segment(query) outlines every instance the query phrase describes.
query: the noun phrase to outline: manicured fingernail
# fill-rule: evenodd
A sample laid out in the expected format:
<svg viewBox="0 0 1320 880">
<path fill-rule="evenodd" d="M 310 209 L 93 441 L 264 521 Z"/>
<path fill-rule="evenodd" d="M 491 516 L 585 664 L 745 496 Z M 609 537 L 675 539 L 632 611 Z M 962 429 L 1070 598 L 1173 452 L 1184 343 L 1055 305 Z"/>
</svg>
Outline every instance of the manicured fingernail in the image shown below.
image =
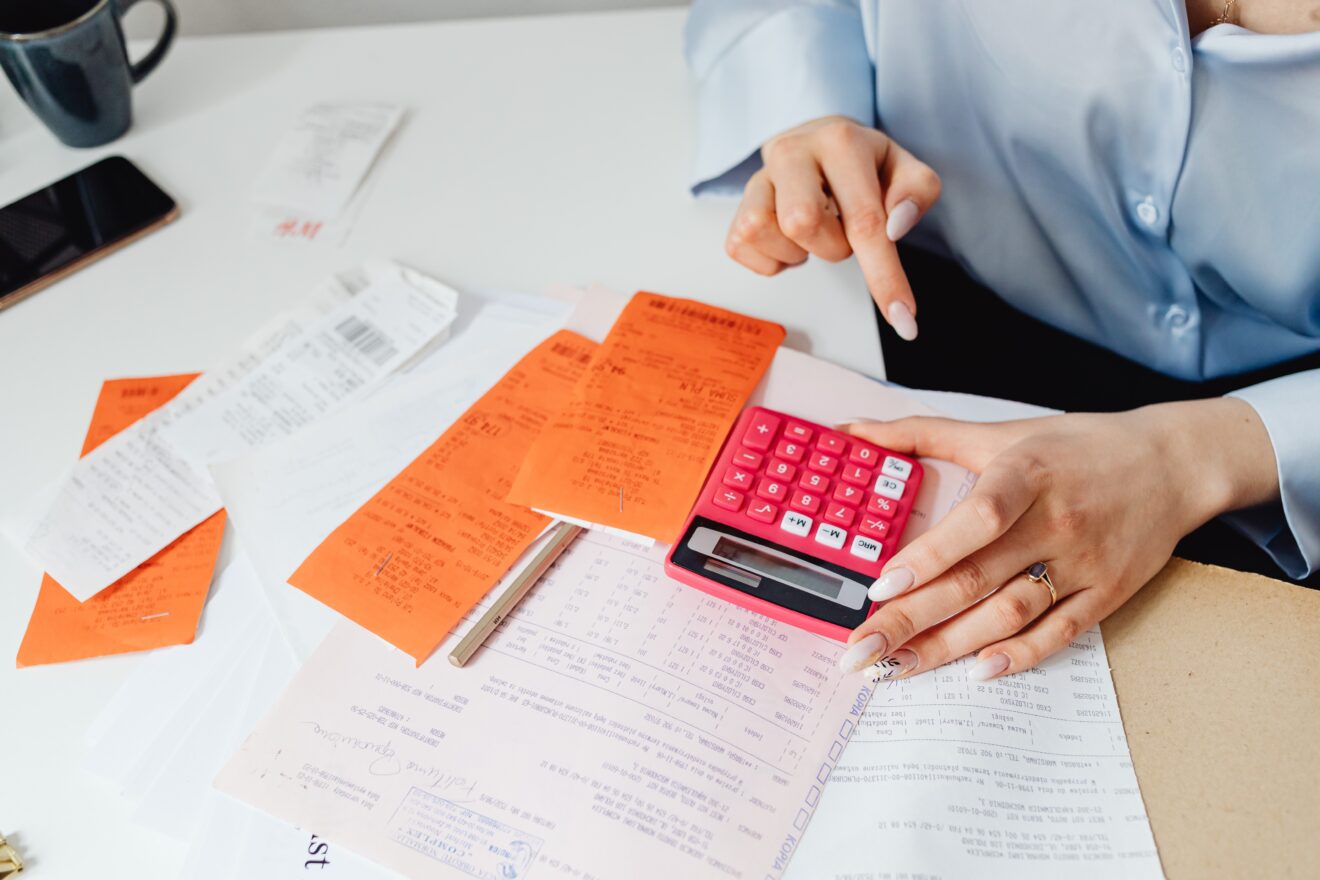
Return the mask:
<svg viewBox="0 0 1320 880">
<path fill-rule="evenodd" d="M 868 674 L 872 681 L 888 680 L 899 677 L 915 668 L 920 661 L 914 650 L 903 648 L 877 662 Z"/>
<path fill-rule="evenodd" d="M 898 204 L 889 214 L 886 227 L 887 237 L 893 242 L 897 242 L 902 238 L 915 226 L 918 219 L 919 208 L 913 199 L 906 199 Z"/>
<path fill-rule="evenodd" d="M 899 337 L 906 341 L 913 341 L 918 336 L 918 327 L 913 313 L 904 303 L 896 301 L 889 306 L 886 315 L 887 319 Z"/>
<path fill-rule="evenodd" d="M 974 682 L 983 682 L 1001 674 L 1007 670 L 1010 664 L 1010 659 L 1007 654 L 997 653 L 979 660 L 967 671 L 967 680 Z"/>
<path fill-rule="evenodd" d="M 910 589 L 914 582 L 914 573 L 905 567 L 886 572 L 872 584 L 868 591 L 868 597 L 873 601 L 884 601 L 892 598 Z"/>
<path fill-rule="evenodd" d="M 840 657 L 838 663 L 840 668 L 846 672 L 855 672 L 871 664 L 877 656 L 884 652 L 887 646 L 884 637 L 878 633 L 873 633 L 852 644 Z"/>
</svg>

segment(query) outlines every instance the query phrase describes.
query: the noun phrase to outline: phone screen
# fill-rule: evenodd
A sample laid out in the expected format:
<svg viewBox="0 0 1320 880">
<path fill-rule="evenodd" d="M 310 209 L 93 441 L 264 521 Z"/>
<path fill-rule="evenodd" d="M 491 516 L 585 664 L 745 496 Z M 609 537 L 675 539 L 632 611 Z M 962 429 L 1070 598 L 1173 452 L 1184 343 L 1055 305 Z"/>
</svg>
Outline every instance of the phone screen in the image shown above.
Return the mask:
<svg viewBox="0 0 1320 880">
<path fill-rule="evenodd" d="M 0 209 L 0 309 L 30 291 L 30 285 L 173 214 L 176 203 L 127 159 L 111 156 Z"/>
</svg>

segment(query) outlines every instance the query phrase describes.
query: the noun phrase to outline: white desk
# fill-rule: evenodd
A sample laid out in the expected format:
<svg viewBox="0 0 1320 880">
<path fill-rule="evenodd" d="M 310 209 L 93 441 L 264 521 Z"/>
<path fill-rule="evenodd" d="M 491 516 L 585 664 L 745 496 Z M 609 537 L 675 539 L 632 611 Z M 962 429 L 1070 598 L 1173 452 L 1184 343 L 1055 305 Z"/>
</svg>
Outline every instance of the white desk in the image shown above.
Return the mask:
<svg viewBox="0 0 1320 880">
<path fill-rule="evenodd" d="M 624 291 L 642 288 L 702 298 L 780 321 L 790 329 L 789 344 L 878 376 L 882 368 L 871 305 L 855 265 L 812 265 L 766 281 L 732 264 L 721 250 L 731 203 L 692 200 L 685 189 L 690 137 L 689 89 L 681 55 L 682 10 L 658 11 L 181 40 L 135 96 L 137 124 L 119 143 L 89 152 L 65 149 L 37 124 L 7 86 L 0 88 L 0 205 L 111 153 L 126 154 L 177 198 L 183 211 L 180 221 L 0 315 L 0 506 L 54 479 L 76 457 L 100 382 L 108 377 L 204 370 L 267 316 L 303 295 L 317 278 L 375 255 L 394 258 L 455 283 L 538 291 L 553 283 L 600 281 Z M 80 769 L 83 730 L 139 659 L 132 656 L 15 671 L 11 666 L 36 593 L 39 576 L 9 544 L 0 542 L 0 829 L 12 834 L 42 880 L 131 877 L 141 880 L 177 877 L 185 850 L 176 843 L 132 824 L 116 791 Z M 249 236 L 251 182 L 291 116 L 312 100 L 384 99 L 407 105 L 410 114 L 374 172 L 370 198 L 344 247 L 256 241 Z"/>
</svg>

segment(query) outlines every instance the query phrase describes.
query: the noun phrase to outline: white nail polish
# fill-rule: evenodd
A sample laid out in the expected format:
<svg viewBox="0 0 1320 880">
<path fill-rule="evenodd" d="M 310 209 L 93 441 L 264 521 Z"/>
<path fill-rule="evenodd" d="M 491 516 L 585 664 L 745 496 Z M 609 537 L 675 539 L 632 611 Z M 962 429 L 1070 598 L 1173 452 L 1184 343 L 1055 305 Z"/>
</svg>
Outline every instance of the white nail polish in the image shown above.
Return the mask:
<svg viewBox="0 0 1320 880">
<path fill-rule="evenodd" d="M 918 327 L 914 316 L 910 309 L 902 302 L 894 301 L 888 308 L 886 315 L 888 321 L 899 337 L 906 341 L 913 341 L 918 336 Z"/>
<path fill-rule="evenodd" d="M 913 572 L 906 568 L 899 568 L 885 573 L 871 585 L 868 591 L 868 596 L 871 601 L 885 601 L 903 593 L 912 587 L 915 578 Z"/>
<path fill-rule="evenodd" d="M 919 210 L 917 204 L 911 199 L 905 199 L 896 206 L 889 213 L 886 228 L 887 237 L 893 242 L 897 242 L 907 234 L 917 223 Z"/>
<path fill-rule="evenodd" d="M 974 682 L 981 682 L 986 681 L 1004 672 L 1010 664 L 1010 659 L 1006 654 L 997 653 L 980 660 L 967 671 L 967 680 Z"/>
<path fill-rule="evenodd" d="M 840 656 L 838 663 L 840 668 L 846 672 L 855 672 L 867 666 L 880 654 L 887 648 L 883 635 L 874 632 L 853 644 Z"/>
</svg>

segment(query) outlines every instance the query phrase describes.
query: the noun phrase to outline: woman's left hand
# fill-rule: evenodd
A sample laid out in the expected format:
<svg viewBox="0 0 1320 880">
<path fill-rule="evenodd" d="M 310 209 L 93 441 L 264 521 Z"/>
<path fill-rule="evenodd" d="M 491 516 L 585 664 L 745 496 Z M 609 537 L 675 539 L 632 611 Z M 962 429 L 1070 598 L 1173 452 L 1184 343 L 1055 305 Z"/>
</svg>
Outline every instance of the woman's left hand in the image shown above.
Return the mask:
<svg viewBox="0 0 1320 880">
<path fill-rule="evenodd" d="M 876 663 L 873 678 L 893 679 L 924 671 L 977 651 L 980 658 L 968 675 L 976 681 L 1029 669 L 1116 609 L 1163 567 L 1181 536 L 1221 513 L 1270 501 L 1279 493 L 1273 449 L 1262 422 L 1248 403 L 1223 398 L 1153 406 L 1118 414 L 1072 414 L 1000 423 L 970 423 L 930 417 L 850 424 L 840 430 L 901 453 L 951 460 L 981 474 L 975 488 L 942 521 L 894 555 L 871 590 L 872 600 L 888 600 L 852 634 L 840 665 L 855 671 Z M 1045 583 L 1030 580 L 1023 571 L 1036 562 L 1045 562 L 1058 595 L 1056 602 Z"/>
</svg>

